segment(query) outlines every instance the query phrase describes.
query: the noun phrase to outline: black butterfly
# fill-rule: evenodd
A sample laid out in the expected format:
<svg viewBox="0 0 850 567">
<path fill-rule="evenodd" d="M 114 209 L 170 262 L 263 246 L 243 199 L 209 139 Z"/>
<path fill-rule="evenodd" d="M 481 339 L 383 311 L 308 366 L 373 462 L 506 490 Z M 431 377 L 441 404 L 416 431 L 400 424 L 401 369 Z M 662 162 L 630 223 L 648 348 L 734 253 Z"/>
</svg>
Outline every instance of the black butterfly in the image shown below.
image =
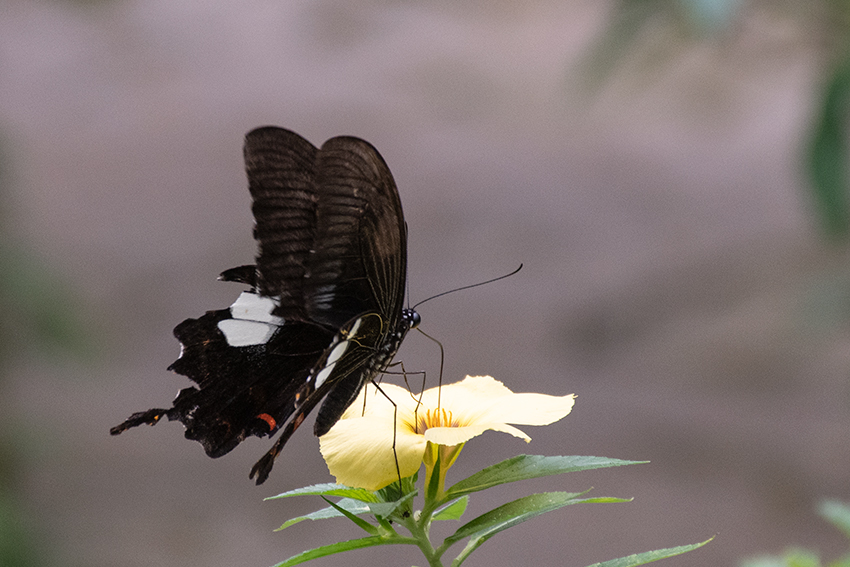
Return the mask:
<svg viewBox="0 0 850 567">
<path fill-rule="evenodd" d="M 198 384 L 180 391 L 169 409 L 156 408 L 135 414 L 110 431 L 114 435 L 141 424 L 156 424 L 162 417 L 183 422 L 186 437 L 200 442 L 210 457 L 221 457 L 249 436 L 270 436 L 286 425 L 273 447 L 254 466 L 249 474 L 259 484 L 265 481 L 281 448 L 313 408 L 324 399 L 313 428 L 317 437 L 327 433 L 365 385 L 390 364 L 407 332 L 420 322 L 417 312 L 403 308 L 406 276 L 406 229 L 397 188 L 385 162 L 371 144 L 353 137 L 333 137 L 319 149 L 297 134 L 277 127 L 263 127 L 246 134 L 244 153 L 259 251 L 255 264 L 226 270 L 218 279 L 250 285 L 229 309 L 210 311 L 198 319 L 186 319 L 173 330 L 182 347 L 180 356 L 169 368 Z"/>
</svg>

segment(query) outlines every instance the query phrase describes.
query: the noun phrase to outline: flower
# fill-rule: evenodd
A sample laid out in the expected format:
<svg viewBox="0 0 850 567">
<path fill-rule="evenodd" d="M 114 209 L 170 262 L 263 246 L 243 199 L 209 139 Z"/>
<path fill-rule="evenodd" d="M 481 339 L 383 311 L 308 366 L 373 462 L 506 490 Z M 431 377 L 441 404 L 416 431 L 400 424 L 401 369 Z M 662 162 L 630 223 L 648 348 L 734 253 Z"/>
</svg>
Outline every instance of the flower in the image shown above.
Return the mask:
<svg viewBox="0 0 850 567">
<path fill-rule="evenodd" d="M 320 438 L 320 449 L 331 473 L 341 485 L 377 490 L 398 479 L 414 475 L 424 458 L 429 477 L 437 458 L 442 458 L 440 491 L 445 472 L 451 465 L 465 442 L 487 430 L 502 431 L 530 442 L 530 437 L 510 424 L 546 426 L 568 415 L 574 403 L 575 395 L 555 396 L 532 393 L 515 393 L 490 376 L 467 377 L 460 382 L 426 390 L 419 396 L 404 388 L 390 384 L 381 384 L 379 393 L 373 385 L 368 384 L 329 432 Z M 387 396 L 397 405 L 397 415 L 394 427 L 394 407 Z"/>
</svg>

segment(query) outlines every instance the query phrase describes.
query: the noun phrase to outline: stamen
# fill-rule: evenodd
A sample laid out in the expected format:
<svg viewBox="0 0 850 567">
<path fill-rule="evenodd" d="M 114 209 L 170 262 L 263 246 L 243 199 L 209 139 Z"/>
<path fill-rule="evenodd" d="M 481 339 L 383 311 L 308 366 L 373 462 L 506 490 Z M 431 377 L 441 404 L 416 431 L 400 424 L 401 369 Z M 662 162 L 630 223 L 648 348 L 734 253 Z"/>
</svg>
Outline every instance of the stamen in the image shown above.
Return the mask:
<svg viewBox="0 0 850 567">
<path fill-rule="evenodd" d="M 427 429 L 437 427 L 453 427 L 458 425 L 454 422 L 452 412 L 443 408 L 437 409 L 429 409 L 423 414 L 420 413 L 416 429 L 417 433 L 424 434 Z"/>
</svg>

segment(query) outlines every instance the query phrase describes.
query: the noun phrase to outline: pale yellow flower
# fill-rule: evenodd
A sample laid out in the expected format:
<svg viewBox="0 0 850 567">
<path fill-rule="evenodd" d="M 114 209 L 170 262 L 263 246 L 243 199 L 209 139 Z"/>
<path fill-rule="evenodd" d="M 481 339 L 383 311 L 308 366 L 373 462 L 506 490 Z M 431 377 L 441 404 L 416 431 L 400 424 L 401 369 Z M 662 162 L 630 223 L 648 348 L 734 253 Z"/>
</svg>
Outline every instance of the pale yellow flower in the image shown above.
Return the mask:
<svg viewBox="0 0 850 567">
<path fill-rule="evenodd" d="M 570 413 L 575 395 L 555 396 L 532 393 L 514 393 L 498 381 L 489 376 L 467 377 L 460 382 L 426 390 L 419 399 L 404 388 L 390 384 L 382 384 L 380 389 L 396 403 L 398 409 L 395 429 L 393 425 L 393 405 L 370 384 L 363 389 L 357 399 L 328 433 L 320 438 L 321 451 L 331 473 L 340 484 L 373 490 L 386 486 L 401 477 L 411 476 L 419 469 L 428 446 L 439 446 L 448 462 L 443 461 L 443 476 L 464 443 L 487 430 L 502 431 L 530 442 L 530 437 L 510 424 L 539 426 L 553 423 Z M 395 433 L 395 455 L 392 449 Z"/>
</svg>

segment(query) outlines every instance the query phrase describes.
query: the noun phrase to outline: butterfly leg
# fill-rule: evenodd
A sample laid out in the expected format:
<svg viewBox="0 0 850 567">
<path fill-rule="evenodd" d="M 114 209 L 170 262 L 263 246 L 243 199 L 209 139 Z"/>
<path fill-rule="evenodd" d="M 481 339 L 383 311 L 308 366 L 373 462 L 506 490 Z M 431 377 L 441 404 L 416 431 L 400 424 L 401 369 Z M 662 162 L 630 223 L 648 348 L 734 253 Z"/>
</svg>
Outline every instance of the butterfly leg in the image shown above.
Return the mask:
<svg viewBox="0 0 850 567">
<path fill-rule="evenodd" d="M 160 421 L 163 416 L 168 416 L 170 410 L 159 408 L 154 408 L 146 411 L 134 413 L 125 421 L 117 426 L 110 428 L 110 435 L 117 435 L 130 428 L 144 424 L 151 425 L 155 425 Z"/>
<path fill-rule="evenodd" d="M 393 440 L 392 447 L 398 482 L 399 499 L 403 497 L 401 477 L 397 451 L 397 418 L 398 406 L 380 387 L 373 378 L 370 383 L 393 405 Z"/>
<path fill-rule="evenodd" d="M 304 420 L 306 416 L 306 412 L 301 411 L 287 424 L 282 433 L 270 450 L 253 466 L 249 474 L 250 479 L 256 478 L 256 484 L 260 485 L 267 479 L 273 466 L 275 460 L 280 453 L 283 447 L 294 432 L 301 424 Z"/>
</svg>

